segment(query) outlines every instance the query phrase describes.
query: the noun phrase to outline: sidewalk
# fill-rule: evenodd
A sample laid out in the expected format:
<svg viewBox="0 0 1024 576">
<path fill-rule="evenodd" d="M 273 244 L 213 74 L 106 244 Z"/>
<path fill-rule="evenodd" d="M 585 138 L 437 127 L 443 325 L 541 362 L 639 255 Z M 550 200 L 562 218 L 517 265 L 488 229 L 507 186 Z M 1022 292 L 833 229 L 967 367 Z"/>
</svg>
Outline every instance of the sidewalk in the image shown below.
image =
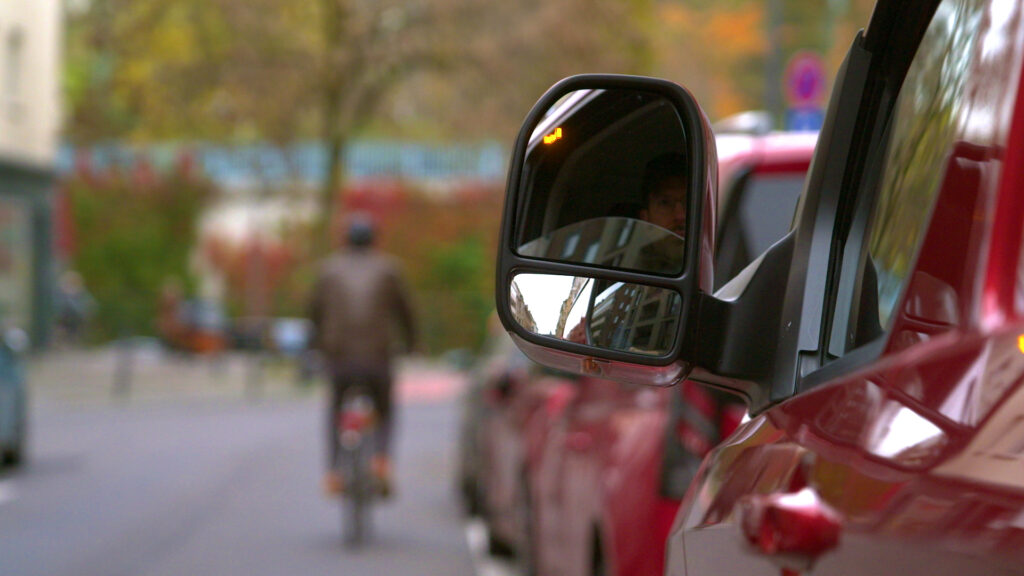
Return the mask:
<svg viewBox="0 0 1024 576">
<path fill-rule="evenodd" d="M 28 363 L 28 382 L 33 395 L 73 405 L 118 402 L 157 402 L 165 400 L 224 399 L 257 399 L 291 397 L 312 394 L 324 380 L 318 379 L 312 384 L 300 384 L 296 363 L 290 359 L 267 356 L 262 358 L 241 352 L 230 352 L 217 357 L 195 357 L 169 353 L 154 345 L 134 347 L 131 352 L 113 346 L 84 350 L 64 350 L 47 352 L 31 358 Z M 429 359 L 403 359 L 396 370 L 398 402 L 427 402 L 446 399 L 458 393 L 464 385 L 463 376 Z"/>
</svg>

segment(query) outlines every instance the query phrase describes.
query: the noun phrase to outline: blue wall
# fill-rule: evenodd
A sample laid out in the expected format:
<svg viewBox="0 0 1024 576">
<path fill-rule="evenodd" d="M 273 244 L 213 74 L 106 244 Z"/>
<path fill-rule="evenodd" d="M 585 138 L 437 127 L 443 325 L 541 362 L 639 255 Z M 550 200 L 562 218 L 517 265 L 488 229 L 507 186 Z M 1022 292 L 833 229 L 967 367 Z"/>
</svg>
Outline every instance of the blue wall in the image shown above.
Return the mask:
<svg viewBox="0 0 1024 576">
<path fill-rule="evenodd" d="M 322 181 L 327 162 L 327 151 L 316 143 L 295 144 L 284 149 L 261 145 L 233 147 L 197 143 L 193 144 L 166 144 L 138 147 L 115 144 L 91 146 L 83 153 L 93 168 L 100 170 L 115 167 L 129 171 L 141 158 L 159 171 L 171 169 L 182 153 L 191 152 L 204 173 L 218 184 L 226 188 L 251 186 L 261 184 L 281 184 L 296 180 L 309 185 L 316 185 Z M 411 181 L 463 179 L 483 181 L 500 181 L 504 180 L 507 151 L 497 142 L 455 145 L 440 145 L 379 141 L 358 141 L 349 144 L 344 163 L 347 176 L 351 178 L 390 177 Z M 62 146 L 58 159 L 58 174 L 73 172 L 76 158 L 82 151 L 71 146 Z"/>
</svg>

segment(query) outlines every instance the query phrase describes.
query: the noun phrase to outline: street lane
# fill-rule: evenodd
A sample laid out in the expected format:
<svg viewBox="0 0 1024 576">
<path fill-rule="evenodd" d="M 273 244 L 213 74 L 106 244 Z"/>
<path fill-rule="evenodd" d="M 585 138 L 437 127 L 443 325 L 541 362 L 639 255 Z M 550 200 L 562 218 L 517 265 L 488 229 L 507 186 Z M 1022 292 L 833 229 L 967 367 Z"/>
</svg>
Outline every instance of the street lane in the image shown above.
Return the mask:
<svg viewBox="0 0 1024 576">
<path fill-rule="evenodd" d="M 470 575 L 475 571 L 452 486 L 457 412 L 455 386 L 434 373 L 420 386 L 408 381 L 417 375 L 405 372 L 398 415 L 397 462 L 398 498 L 375 509 L 375 537 L 367 549 L 354 552 L 342 547 L 339 504 L 321 496 L 319 484 L 322 467 L 322 405 L 319 394 L 276 396 L 254 404 L 244 400 L 179 398 L 139 404 L 88 403 L 72 405 L 43 397 L 38 399 L 33 410 L 30 460 L 23 470 L 0 477 L 0 575 L 91 575 L 104 576 L 206 574 L 272 575 L 293 574 L 423 574 Z"/>
</svg>

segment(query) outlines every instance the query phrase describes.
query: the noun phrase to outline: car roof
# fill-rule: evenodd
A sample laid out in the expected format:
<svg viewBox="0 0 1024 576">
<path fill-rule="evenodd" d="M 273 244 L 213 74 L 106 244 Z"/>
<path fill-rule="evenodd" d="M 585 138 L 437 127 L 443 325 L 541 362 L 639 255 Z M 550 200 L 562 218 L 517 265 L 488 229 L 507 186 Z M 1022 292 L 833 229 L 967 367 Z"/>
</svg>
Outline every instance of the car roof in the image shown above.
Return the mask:
<svg viewBox="0 0 1024 576">
<path fill-rule="evenodd" d="M 732 163 L 746 158 L 755 157 L 772 160 L 790 157 L 797 158 L 809 158 L 813 153 L 818 136 L 818 132 L 775 132 L 762 135 L 734 134 L 724 134 L 716 136 L 716 142 L 718 149 L 718 158 L 720 163 Z"/>
<path fill-rule="evenodd" d="M 766 168 L 780 172 L 806 172 L 812 159 L 818 136 L 817 132 L 774 132 L 762 135 L 736 134 L 723 134 L 716 137 L 719 169 L 719 200 L 721 201 L 731 188 L 736 177 L 750 170 L 762 169 Z"/>
</svg>

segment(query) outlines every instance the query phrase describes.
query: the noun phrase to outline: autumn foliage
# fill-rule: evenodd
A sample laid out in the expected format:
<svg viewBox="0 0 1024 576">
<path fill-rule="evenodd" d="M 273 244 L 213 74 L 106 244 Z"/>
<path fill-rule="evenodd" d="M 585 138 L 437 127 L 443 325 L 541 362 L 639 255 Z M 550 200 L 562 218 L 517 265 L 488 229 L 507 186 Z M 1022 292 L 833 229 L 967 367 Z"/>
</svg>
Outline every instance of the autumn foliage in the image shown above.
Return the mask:
<svg viewBox="0 0 1024 576">
<path fill-rule="evenodd" d="M 111 169 L 95 170 L 83 165 L 61 184 L 67 202 L 72 236 L 70 266 L 81 274 L 97 305 L 93 328 L 95 337 L 102 339 L 131 334 L 154 334 L 158 294 L 169 281 L 189 288 L 195 285 L 196 279 L 189 264 L 193 249 L 199 215 L 216 192 L 212 184 L 194 173 L 188 160 L 184 158 L 171 173 L 159 174 L 143 162 L 128 170 Z"/>
<path fill-rule="evenodd" d="M 428 350 L 435 353 L 454 348 L 475 348 L 482 343 L 486 321 L 493 308 L 493 278 L 497 234 L 502 204 L 501 191 L 496 185 L 464 184 L 443 193 L 424 191 L 395 180 L 358 181 L 340 194 L 339 209 L 335 222 L 343 222 L 345 213 L 360 212 L 371 214 L 379 228 L 378 247 L 400 259 L 416 304 L 423 340 Z M 316 267 L 311 223 L 289 225 L 273 234 L 239 243 L 215 236 L 203 240 L 202 255 L 224 279 L 226 306 L 232 316 L 253 315 L 302 316 Z M 340 224 L 333 227 L 336 240 L 343 236 Z"/>
</svg>

